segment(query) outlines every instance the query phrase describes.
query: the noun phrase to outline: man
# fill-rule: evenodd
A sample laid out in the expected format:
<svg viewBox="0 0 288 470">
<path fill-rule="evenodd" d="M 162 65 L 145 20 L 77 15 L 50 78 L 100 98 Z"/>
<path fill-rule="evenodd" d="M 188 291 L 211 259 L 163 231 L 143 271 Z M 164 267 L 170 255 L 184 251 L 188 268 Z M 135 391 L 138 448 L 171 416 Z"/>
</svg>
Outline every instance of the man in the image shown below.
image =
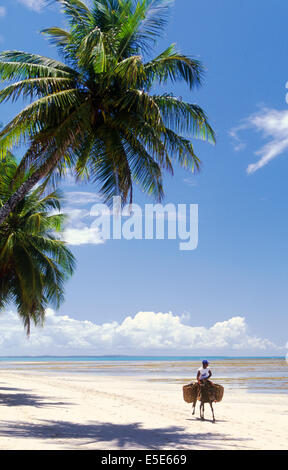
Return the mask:
<svg viewBox="0 0 288 470">
<path fill-rule="evenodd" d="M 204 384 L 206 380 L 207 382 L 211 384 L 213 383 L 209 381 L 209 379 L 212 375 L 212 373 L 210 367 L 207 366 L 209 366 L 209 362 L 207 360 L 203 360 L 202 363 L 202 367 L 198 369 L 196 379 L 199 385 Z"/>
</svg>

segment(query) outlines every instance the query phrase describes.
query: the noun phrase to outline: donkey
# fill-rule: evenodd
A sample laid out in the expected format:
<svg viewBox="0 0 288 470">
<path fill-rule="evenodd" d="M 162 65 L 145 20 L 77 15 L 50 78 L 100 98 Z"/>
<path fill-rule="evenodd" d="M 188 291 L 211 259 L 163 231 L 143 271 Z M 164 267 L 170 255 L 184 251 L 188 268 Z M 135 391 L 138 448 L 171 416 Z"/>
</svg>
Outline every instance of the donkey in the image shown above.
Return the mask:
<svg viewBox="0 0 288 470">
<path fill-rule="evenodd" d="M 205 380 L 200 384 L 198 386 L 198 392 L 197 394 L 192 405 L 192 415 L 196 414 L 195 413 L 195 409 L 197 400 L 200 401 L 200 417 L 203 421 L 204 419 L 204 404 L 209 402 L 212 413 L 213 418 L 213 422 L 215 422 L 215 419 L 213 407 L 212 403 L 216 401 L 216 397 L 213 385 L 212 383 Z"/>
</svg>

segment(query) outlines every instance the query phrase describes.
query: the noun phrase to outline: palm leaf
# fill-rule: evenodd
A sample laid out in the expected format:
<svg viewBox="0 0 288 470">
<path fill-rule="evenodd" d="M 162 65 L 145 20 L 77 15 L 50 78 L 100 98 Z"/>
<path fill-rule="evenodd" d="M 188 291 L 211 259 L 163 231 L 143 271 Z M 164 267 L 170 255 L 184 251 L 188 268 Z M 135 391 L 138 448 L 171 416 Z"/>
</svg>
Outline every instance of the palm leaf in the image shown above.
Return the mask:
<svg viewBox="0 0 288 470">
<path fill-rule="evenodd" d="M 203 65 L 197 60 L 188 57 L 177 51 L 174 44 L 173 44 L 157 57 L 151 61 L 145 64 L 145 71 L 147 75 L 147 81 L 152 84 L 156 83 L 161 84 L 165 83 L 169 80 L 173 83 L 182 80 L 186 82 L 191 89 L 195 86 L 201 85 L 204 73 Z"/>
<path fill-rule="evenodd" d="M 62 110 L 64 106 L 67 114 L 70 108 L 80 103 L 80 97 L 77 89 L 70 89 L 66 90 L 62 90 L 41 98 L 24 108 L 0 133 L 0 157 L 6 154 L 6 151 L 14 146 L 19 144 L 21 137 L 25 143 L 26 139 L 31 137 L 41 131 L 45 122 L 55 122 L 55 115 L 57 109 Z"/>
<path fill-rule="evenodd" d="M 207 116 L 202 109 L 198 105 L 186 103 L 182 100 L 170 95 L 156 95 L 152 98 L 161 111 L 163 121 L 166 127 L 171 128 L 178 132 L 186 134 L 191 134 L 195 137 L 210 141 L 211 143 L 215 143 L 216 139 L 215 134 L 208 122 Z"/>
</svg>

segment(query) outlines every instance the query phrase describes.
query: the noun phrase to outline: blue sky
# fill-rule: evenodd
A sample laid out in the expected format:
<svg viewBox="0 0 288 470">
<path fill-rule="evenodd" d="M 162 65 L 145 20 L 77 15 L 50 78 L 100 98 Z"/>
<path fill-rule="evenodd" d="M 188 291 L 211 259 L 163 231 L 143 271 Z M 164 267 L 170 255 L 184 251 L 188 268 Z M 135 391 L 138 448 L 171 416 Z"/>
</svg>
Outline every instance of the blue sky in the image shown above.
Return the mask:
<svg viewBox="0 0 288 470">
<path fill-rule="evenodd" d="M 69 354 L 128 353 L 229 354 L 285 354 L 288 328 L 287 312 L 288 256 L 287 186 L 288 158 L 288 106 L 286 99 L 288 43 L 285 32 L 288 6 L 283 0 L 266 1 L 260 0 L 232 2 L 228 0 L 197 2 L 193 0 L 176 0 L 166 34 L 159 43 L 159 51 L 174 41 L 183 52 L 200 60 L 206 68 L 205 82 L 202 88 L 191 93 L 183 84 L 168 87 L 174 94 L 203 107 L 217 135 L 217 146 L 195 141 L 195 148 L 202 162 L 201 173 L 194 175 L 175 166 L 175 176 L 165 178 L 165 203 L 199 204 L 199 244 L 195 251 L 179 251 L 176 240 L 112 240 L 99 244 L 71 245 L 77 260 L 77 271 L 66 287 L 66 300 L 58 312 L 49 311 L 44 331 L 33 331 L 29 344 L 12 310 L 1 316 L 1 324 L 10 333 L 0 347 L 0 352 L 20 353 L 56 352 Z M 64 17 L 54 8 L 42 8 L 40 2 L 31 0 L 0 0 L 0 47 L 4 50 L 16 49 L 57 57 L 57 53 L 38 32 L 45 27 L 64 24 Z M 70 181 L 63 189 L 67 194 L 67 208 L 74 217 L 71 224 L 88 223 L 82 216 L 91 208 L 96 189 L 90 186 L 73 186 Z M 20 109 L 21 103 L 1 105 L 0 121 L 5 122 Z M 136 190 L 135 201 L 141 205 L 154 202 Z"/>
</svg>

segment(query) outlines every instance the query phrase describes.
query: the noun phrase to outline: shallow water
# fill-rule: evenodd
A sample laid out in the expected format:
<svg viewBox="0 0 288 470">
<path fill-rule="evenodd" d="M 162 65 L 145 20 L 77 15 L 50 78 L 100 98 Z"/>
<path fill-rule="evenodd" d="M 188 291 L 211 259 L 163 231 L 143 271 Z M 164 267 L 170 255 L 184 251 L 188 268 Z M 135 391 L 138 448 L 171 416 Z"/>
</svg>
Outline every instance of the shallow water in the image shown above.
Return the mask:
<svg viewBox="0 0 288 470">
<path fill-rule="evenodd" d="M 197 369 L 201 366 L 201 358 L 191 357 L 183 357 L 115 356 L 104 356 L 100 357 L 30 357 L 0 358 L 0 370 L 11 370 L 20 372 L 63 375 L 68 373 L 89 374 L 101 376 L 106 375 L 140 376 L 148 380 L 183 384 L 188 383 L 196 378 Z M 210 365 L 213 375 L 211 381 L 222 384 L 226 389 L 245 390 L 249 392 L 279 393 L 288 394 L 288 365 L 285 358 L 251 358 L 243 357 L 233 358 L 215 357 L 210 359 Z"/>
</svg>

